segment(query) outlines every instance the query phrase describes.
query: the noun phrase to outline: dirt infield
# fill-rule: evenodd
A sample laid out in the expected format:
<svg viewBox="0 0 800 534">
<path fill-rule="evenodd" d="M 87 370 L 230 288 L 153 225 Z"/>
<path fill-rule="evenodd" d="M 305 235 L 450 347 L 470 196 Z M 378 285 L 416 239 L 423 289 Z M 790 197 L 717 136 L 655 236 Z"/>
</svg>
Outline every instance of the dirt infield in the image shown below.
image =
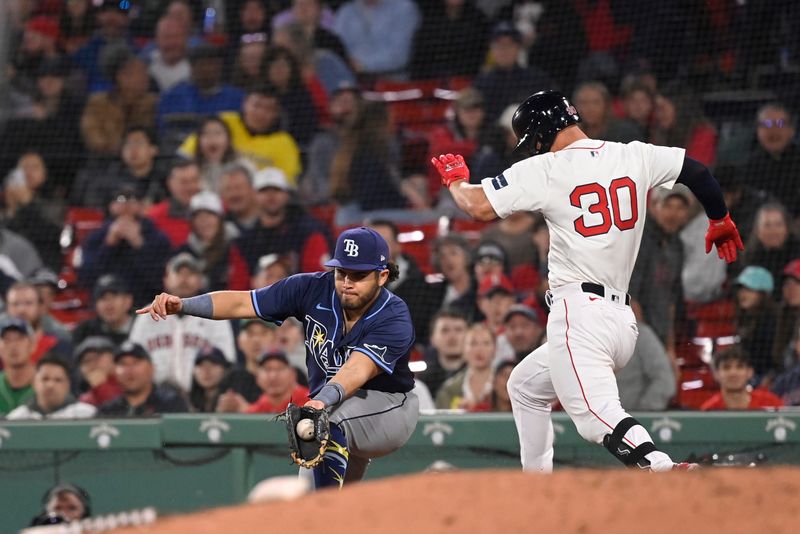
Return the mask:
<svg viewBox="0 0 800 534">
<path fill-rule="evenodd" d="M 164 519 L 150 527 L 115 531 L 119 534 L 148 533 L 157 534 L 242 534 L 326 532 L 425 534 L 519 532 L 529 533 L 670 534 L 733 532 L 797 533 L 800 525 L 800 468 L 743 469 L 710 468 L 700 471 L 658 475 L 622 470 L 566 470 L 547 476 L 505 471 L 471 471 L 421 474 L 380 480 L 352 486 L 340 492 L 323 492 L 303 497 L 293 502 L 247 505 Z"/>
</svg>

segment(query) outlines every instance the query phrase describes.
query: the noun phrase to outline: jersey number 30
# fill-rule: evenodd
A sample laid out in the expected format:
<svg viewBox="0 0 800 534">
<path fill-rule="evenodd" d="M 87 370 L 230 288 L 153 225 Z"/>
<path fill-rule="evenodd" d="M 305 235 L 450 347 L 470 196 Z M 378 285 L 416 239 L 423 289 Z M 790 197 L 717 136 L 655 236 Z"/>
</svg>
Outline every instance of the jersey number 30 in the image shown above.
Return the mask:
<svg viewBox="0 0 800 534">
<path fill-rule="evenodd" d="M 578 208 L 583 208 L 582 197 L 589 195 L 597 198 L 596 202 L 588 206 L 588 212 L 602 215 L 602 221 L 597 224 L 587 226 L 584 215 L 574 220 L 575 230 L 584 237 L 590 237 L 605 234 L 610 230 L 612 223 L 621 231 L 630 230 L 634 227 L 638 219 L 638 209 L 635 183 L 628 176 L 611 180 L 607 191 L 603 186 L 596 182 L 577 186 L 569 196 L 571 205 Z M 624 219 L 620 209 L 620 194 L 629 198 L 630 216 Z M 611 206 L 609 206 L 609 197 L 611 201 Z"/>
</svg>

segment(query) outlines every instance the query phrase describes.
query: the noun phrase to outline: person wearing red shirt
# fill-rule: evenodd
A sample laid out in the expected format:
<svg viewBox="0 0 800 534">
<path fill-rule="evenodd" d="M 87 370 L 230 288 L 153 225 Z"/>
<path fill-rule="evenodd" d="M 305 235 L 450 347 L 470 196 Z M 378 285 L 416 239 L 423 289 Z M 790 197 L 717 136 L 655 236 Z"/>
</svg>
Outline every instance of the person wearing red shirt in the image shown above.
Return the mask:
<svg viewBox="0 0 800 534">
<path fill-rule="evenodd" d="M 259 399 L 246 409 L 246 413 L 280 413 L 284 411 L 290 402 L 302 406 L 307 402 L 309 397 L 309 389 L 298 384 L 296 370 L 291 366 L 285 353 L 276 349 L 265 353 L 259 359 L 259 366 L 256 377 L 256 382 L 264 392 Z"/>
<path fill-rule="evenodd" d="M 152 206 L 147 212 L 147 216 L 151 219 L 157 228 L 167 235 L 173 248 L 177 248 L 183 245 L 188 239 L 191 230 L 190 221 L 190 204 L 192 197 L 201 191 L 201 177 L 199 165 L 195 161 L 180 159 L 173 167 L 167 179 L 167 188 L 169 192 L 169 198 Z"/>
<path fill-rule="evenodd" d="M 715 376 L 720 386 L 720 391 L 705 402 L 699 409 L 706 411 L 711 410 L 756 410 L 764 408 L 771 408 L 784 406 L 782 400 L 768 390 L 752 389 L 748 384 L 754 372 L 747 355 L 739 346 L 734 346 L 719 352 L 714 359 L 714 370 Z"/>
</svg>

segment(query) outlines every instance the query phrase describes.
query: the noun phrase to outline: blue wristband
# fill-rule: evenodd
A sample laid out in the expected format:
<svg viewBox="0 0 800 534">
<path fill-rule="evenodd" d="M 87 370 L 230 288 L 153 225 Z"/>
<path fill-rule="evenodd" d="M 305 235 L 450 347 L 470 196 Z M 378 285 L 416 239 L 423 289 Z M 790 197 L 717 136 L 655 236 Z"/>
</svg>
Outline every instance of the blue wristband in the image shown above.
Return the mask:
<svg viewBox="0 0 800 534">
<path fill-rule="evenodd" d="M 208 294 L 204 294 L 194 297 L 181 299 L 182 305 L 182 313 L 203 318 L 212 319 L 213 317 L 213 302 L 211 296 Z"/>
<path fill-rule="evenodd" d="M 317 400 L 323 402 L 326 407 L 334 407 L 344 400 L 345 394 L 344 387 L 338 383 L 332 383 L 328 382 L 317 394 L 313 400 Z"/>
</svg>

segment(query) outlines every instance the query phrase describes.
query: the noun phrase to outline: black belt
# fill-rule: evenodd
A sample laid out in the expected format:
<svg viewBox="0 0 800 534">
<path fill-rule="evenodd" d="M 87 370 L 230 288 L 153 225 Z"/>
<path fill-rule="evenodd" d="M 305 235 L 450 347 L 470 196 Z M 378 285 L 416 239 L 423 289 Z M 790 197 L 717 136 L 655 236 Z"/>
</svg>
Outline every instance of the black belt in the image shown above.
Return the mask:
<svg viewBox="0 0 800 534">
<path fill-rule="evenodd" d="M 581 284 L 581 289 L 585 292 L 591 293 L 599 296 L 605 298 L 606 293 L 604 286 L 593 283 L 585 282 Z M 625 305 L 630 305 L 630 295 L 626 293 L 625 298 Z"/>
</svg>

